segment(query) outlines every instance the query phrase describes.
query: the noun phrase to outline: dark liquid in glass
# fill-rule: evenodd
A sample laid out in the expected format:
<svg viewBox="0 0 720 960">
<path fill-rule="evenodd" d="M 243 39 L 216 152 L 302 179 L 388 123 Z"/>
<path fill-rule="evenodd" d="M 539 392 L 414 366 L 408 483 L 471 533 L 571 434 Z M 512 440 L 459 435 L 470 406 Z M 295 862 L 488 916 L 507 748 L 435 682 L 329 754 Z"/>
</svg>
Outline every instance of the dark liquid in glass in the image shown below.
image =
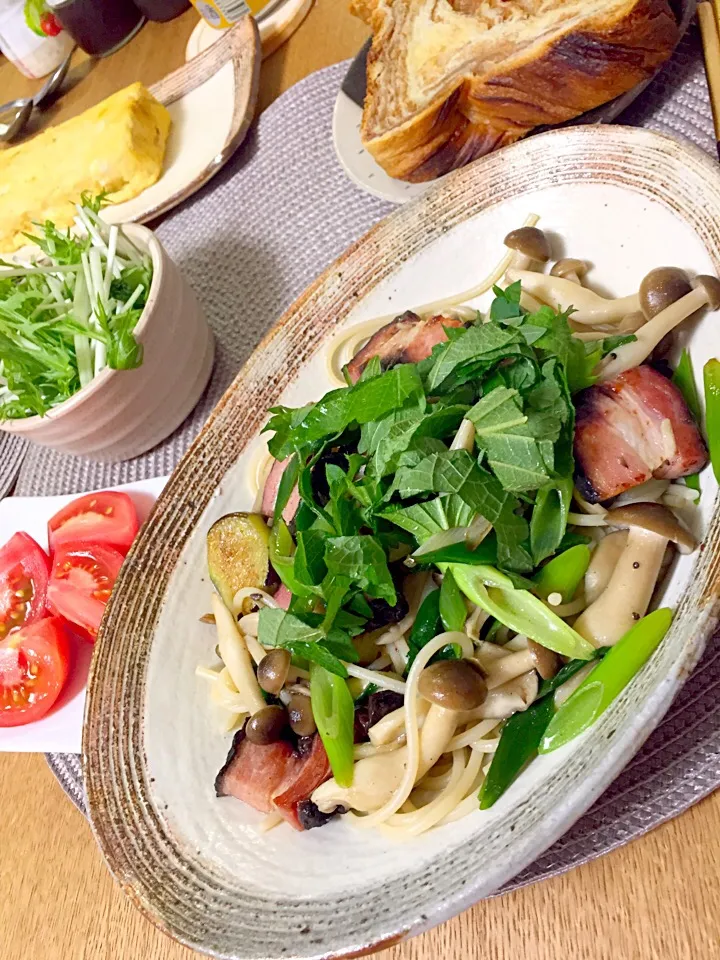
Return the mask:
<svg viewBox="0 0 720 960">
<path fill-rule="evenodd" d="M 135 4 L 148 19 L 153 21 L 164 22 L 171 20 L 187 10 L 190 6 L 190 0 L 134 0 Z"/>
<path fill-rule="evenodd" d="M 143 22 L 143 15 L 131 0 L 65 0 L 51 8 L 64 28 L 89 55 L 101 57 L 113 52 L 130 38 Z"/>
</svg>

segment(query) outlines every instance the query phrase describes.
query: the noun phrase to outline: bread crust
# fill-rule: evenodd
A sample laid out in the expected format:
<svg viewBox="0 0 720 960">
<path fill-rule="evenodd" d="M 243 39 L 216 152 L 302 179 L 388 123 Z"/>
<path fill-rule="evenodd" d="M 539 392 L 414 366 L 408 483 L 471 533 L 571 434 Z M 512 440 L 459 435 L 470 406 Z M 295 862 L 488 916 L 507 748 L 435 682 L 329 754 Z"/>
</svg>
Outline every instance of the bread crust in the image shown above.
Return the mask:
<svg viewBox="0 0 720 960">
<path fill-rule="evenodd" d="M 562 123 L 617 97 L 649 77 L 668 59 L 679 39 L 679 29 L 668 0 L 638 0 L 623 18 L 607 25 L 599 18 L 584 31 L 571 31 L 547 43 L 541 53 L 518 58 L 512 68 L 489 76 L 460 78 L 439 94 L 431 104 L 394 129 L 375 137 L 368 127 L 368 104 L 383 94 L 378 79 L 381 72 L 383 52 L 382 34 L 388 31 L 386 21 L 392 4 L 373 4 L 372 0 L 355 0 L 356 8 L 372 21 L 374 40 L 368 59 L 368 86 L 361 133 L 365 147 L 390 176 L 414 183 L 435 179 L 495 149 L 513 143 L 538 126 Z"/>
</svg>

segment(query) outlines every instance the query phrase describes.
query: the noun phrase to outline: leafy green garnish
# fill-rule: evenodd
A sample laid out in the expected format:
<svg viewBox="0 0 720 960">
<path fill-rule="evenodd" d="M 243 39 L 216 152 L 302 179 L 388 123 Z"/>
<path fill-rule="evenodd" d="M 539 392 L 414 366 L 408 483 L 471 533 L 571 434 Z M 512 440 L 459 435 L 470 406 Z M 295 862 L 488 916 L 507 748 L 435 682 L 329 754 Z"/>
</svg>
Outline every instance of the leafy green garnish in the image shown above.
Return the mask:
<svg viewBox="0 0 720 960">
<path fill-rule="evenodd" d="M 60 230 L 50 221 L 36 225 L 37 233 L 26 235 L 43 255 L 38 262 L 26 268 L 0 260 L 0 419 L 16 419 L 45 414 L 74 395 L 106 367 L 119 370 L 132 369 L 142 364 L 143 348 L 134 335 L 152 284 L 152 264 L 119 234 L 123 246 L 114 253 L 108 248 L 110 230 L 96 216 L 104 198 L 83 196 L 79 214 L 92 229 L 85 235 Z"/>
<path fill-rule="evenodd" d="M 574 392 L 595 382 L 594 369 L 610 344 L 600 340 L 586 345 L 573 336 L 566 314 L 543 307 L 533 313 L 522 308 L 519 283 L 496 291 L 488 321 L 446 330 L 447 340 L 436 345 L 427 359 L 382 370 L 378 357 L 369 362 L 358 382 L 329 392 L 315 403 L 299 408 L 276 406 L 267 425 L 270 452 L 279 460 L 290 460 L 279 487 L 270 546 L 271 564 L 293 595 L 290 613 L 273 612 L 278 631 L 270 636 L 300 657 L 327 665 L 335 654 L 340 634 L 347 645 L 384 604 L 397 605 L 394 567 L 435 534 L 469 526 L 483 517 L 493 529 L 475 551 L 465 545 L 462 528 L 454 540 L 405 563 L 425 566 L 451 564 L 458 585 L 467 593 L 467 578 L 477 585 L 483 604 L 498 622 L 515 625 L 569 655 L 587 655 L 586 643 L 531 592 L 536 584 L 527 578 L 542 562 L 581 539 L 566 533 L 573 474 Z M 453 591 L 453 575 L 446 577 L 444 612 L 445 622 L 460 627 L 465 602 Z M 296 484 L 300 499 L 291 532 L 280 516 Z M 453 449 L 455 437 L 464 420 L 476 428 L 470 449 Z M 410 662 L 420 647 L 410 636 Z M 485 583 L 488 569 L 493 571 L 494 582 Z"/>
</svg>

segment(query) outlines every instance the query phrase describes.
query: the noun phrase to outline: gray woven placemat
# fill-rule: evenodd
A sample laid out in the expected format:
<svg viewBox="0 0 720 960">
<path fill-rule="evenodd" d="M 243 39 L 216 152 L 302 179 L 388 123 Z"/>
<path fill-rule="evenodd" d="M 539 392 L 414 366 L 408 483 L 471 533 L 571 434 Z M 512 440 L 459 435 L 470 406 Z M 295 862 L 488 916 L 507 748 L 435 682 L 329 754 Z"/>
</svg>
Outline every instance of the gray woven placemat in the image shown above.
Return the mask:
<svg viewBox="0 0 720 960">
<path fill-rule="evenodd" d="M 19 494 L 49 494 L 78 491 L 169 472 L 263 333 L 317 274 L 391 208 L 359 191 L 344 176 L 334 156 L 331 134 L 332 108 L 346 65 L 340 64 L 314 74 L 291 89 L 262 115 L 248 140 L 231 165 L 189 203 L 172 213 L 157 232 L 200 296 L 218 338 L 218 359 L 211 386 L 186 424 L 157 450 L 136 460 L 116 466 L 101 465 L 35 448 L 27 450 L 16 487 Z M 680 812 L 720 785 L 720 640 L 714 638 L 700 666 L 684 688 L 661 726 L 595 806 L 556 844 L 504 890 L 557 874 L 630 840 Z M 693 28 L 666 69 L 622 120 L 686 137 L 707 151 L 715 151 L 710 110 L 697 34 Z M 84 807 L 80 761 L 75 755 L 50 755 L 49 764 L 80 810 Z"/>
</svg>

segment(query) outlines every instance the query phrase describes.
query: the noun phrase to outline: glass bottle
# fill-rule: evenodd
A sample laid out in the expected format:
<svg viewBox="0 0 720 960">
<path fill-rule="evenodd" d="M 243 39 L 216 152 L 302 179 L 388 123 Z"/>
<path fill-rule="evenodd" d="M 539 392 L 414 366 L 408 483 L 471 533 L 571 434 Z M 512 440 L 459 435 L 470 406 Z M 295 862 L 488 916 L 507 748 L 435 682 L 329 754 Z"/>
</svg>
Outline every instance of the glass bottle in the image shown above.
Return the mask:
<svg viewBox="0 0 720 960">
<path fill-rule="evenodd" d="M 143 15 L 131 0 L 47 0 L 52 11 L 64 28 L 75 40 L 81 48 L 91 56 L 100 57 L 106 56 L 114 52 L 130 40 L 145 22 Z"/>
</svg>

